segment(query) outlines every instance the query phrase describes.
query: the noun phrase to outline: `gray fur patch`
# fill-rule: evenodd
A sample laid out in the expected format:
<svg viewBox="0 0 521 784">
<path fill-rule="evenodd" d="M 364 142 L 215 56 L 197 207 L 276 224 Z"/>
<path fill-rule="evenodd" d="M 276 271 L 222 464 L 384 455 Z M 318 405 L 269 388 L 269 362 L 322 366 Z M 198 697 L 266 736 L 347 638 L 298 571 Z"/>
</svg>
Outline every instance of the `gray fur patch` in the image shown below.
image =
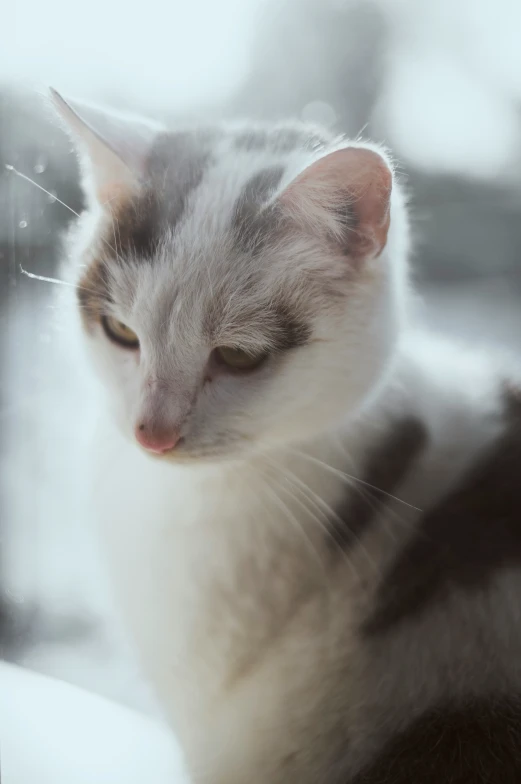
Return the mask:
<svg viewBox="0 0 521 784">
<path fill-rule="evenodd" d="M 311 327 L 297 315 L 289 305 L 279 303 L 274 306 L 274 315 L 276 324 L 275 341 L 275 351 L 283 352 L 300 347 L 307 343 L 311 336 Z"/>
<path fill-rule="evenodd" d="M 136 195 L 124 201 L 114 212 L 117 235 L 118 254 L 124 259 L 130 256 L 134 259 L 152 260 L 162 237 L 167 230 L 174 230 L 183 218 L 189 199 L 202 180 L 211 157 L 210 146 L 216 137 L 216 132 L 201 130 L 202 131 L 169 133 L 159 137 L 152 149 L 146 167 L 144 188 Z"/>
<path fill-rule="evenodd" d="M 479 461 L 456 488 L 421 520 L 414 537 L 398 556 L 380 587 L 375 610 L 365 625 L 366 634 L 379 634 L 389 631 L 395 624 L 423 612 L 436 602 L 442 601 L 455 587 L 473 591 L 485 590 L 495 572 L 505 567 L 521 565 L 521 401 L 508 393 L 506 402 L 507 418 L 505 434 Z"/>
<path fill-rule="evenodd" d="M 358 541 L 361 533 L 378 518 L 379 514 L 389 501 L 389 494 L 393 494 L 398 486 L 408 473 L 412 465 L 426 445 L 427 433 L 421 422 L 412 418 L 408 418 L 396 423 L 389 435 L 370 456 L 360 479 L 371 488 L 370 492 L 364 488 L 357 492 L 350 491 L 344 504 L 337 511 L 337 517 L 332 521 L 331 542 L 337 548 L 345 549 Z"/>
<path fill-rule="evenodd" d="M 80 309 L 81 316 L 86 326 L 90 322 L 97 321 L 106 310 L 108 305 L 112 303 L 112 297 L 110 291 L 109 278 L 106 263 L 103 258 L 98 258 L 91 263 L 79 282 L 76 289 L 77 298 Z"/>
<path fill-rule="evenodd" d="M 261 170 L 248 181 L 236 202 L 233 218 L 233 229 L 237 244 L 240 249 L 247 251 L 258 251 L 273 231 L 276 219 L 275 210 L 271 207 L 263 208 L 276 190 L 284 173 L 284 167 L 280 165 Z"/>
<path fill-rule="evenodd" d="M 270 303 L 260 303 L 256 306 L 239 308 L 235 314 L 234 327 L 238 334 L 248 330 L 254 325 L 256 332 L 268 339 L 271 347 L 270 353 L 275 354 L 284 352 L 303 345 L 311 338 L 311 326 L 303 320 L 289 302 L 274 301 Z M 215 296 L 205 311 L 205 321 L 203 328 L 210 340 L 214 339 L 213 333 L 215 326 L 219 326 L 227 294 L 225 292 L 223 301 L 219 296 Z"/>
</svg>

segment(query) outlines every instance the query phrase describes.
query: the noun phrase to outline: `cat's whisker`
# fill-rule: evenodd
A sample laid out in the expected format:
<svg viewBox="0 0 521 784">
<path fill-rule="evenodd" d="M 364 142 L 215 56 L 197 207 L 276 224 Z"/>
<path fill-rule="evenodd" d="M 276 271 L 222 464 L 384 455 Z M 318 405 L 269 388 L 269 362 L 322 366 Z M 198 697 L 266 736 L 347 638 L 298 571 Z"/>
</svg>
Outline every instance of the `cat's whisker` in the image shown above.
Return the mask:
<svg viewBox="0 0 521 784">
<path fill-rule="evenodd" d="M 322 498 L 306 485 L 285 465 L 279 465 L 278 470 L 292 477 L 301 487 L 303 492 L 312 494 L 316 500 L 325 511 L 328 521 L 334 519 L 344 527 L 347 523 Z M 378 513 L 384 510 L 371 499 L 367 489 L 360 487 L 350 479 L 348 474 L 346 480 L 351 488 L 361 495 L 365 502 L 370 505 L 374 513 L 380 517 L 380 521 L 393 541 L 396 541 L 396 537 L 387 523 L 384 516 Z M 358 543 L 361 551 L 375 571 L 380 574 L 380 570 L 375 561 L 368 551 L 359 535 L 352 531 L 354 537 Z M 386 507 L 386 512 L 390 513 L 400 525 L 404 526 L 410 531 L 412 526 L 389 507 Z M 335 538 L 333 532 L 328 528 L 323 526 L 328 536 L 340 550 L 342 548 Z M 349 558 L 350 567 L 352 565 Z"/>
<path fill-rule="evenodd" d="M 377 501 L 381 501 L 381 492 L 373 490 L 369 487 L 364 487 L 355 483 L 351 486 L 356 490 L 367 503 L 371 504 L 372 508 L 376 510 L 375 504 L 373 501 L 374 495 Z M 392 505 L 386 505 L 386 515 L 391 516 L 398 523 L 410 531 L 414 524 L 409 520 L 405 520 L 397 511 Z M 355 467 L 355 461 L 349 454 L 345 446 L 338 439 L 337 445 L 343 455 Z M 380 520 L 395 543 L 397 541 L 396 537 L 386 519 L 383 515 Z M 372 490 L 373 497 L 369 494 Z M 378 499 L 377 492 L 380 496 Z"/>
<path fill-rule="evenodd" d="M 314 456 L 300 450 L 296 450 L 285 446 L 285 450 L 291 452 L 296 455 L 309 460 L 315 464 L 320 466 L 341 478 L 361 484 L 398 502 L 409 508 L 421 513 L 422 509 L 392 494 L 385 490 L 374 485 L 367 481 L 353 475 L 349 474 L 334 467 Z"/>
<path fill-rule="evenodd" d="M 298 503 L 305 513 L 311 515 L 313 521 L 324 533 L 327 540 L 332 542 L 342 556 L 355 578 L 358 579 L 358 574 L 354 565 L 350 557 L 340 546 L 330 529 L 324 521 L 328 519 L 322 511 L 318 508 L 318 513 L 322 516 L 317 518 L 317 506 L 313 503 L 311 508 L 304 503 L 299 496 L 296 495 L 295 491 L 300 491 L 305 500 L 309 503 L 312 503 L 312 499 L 289 477 L 286 475 L 285 477 L 292 486 L 293 492 L 278 480 L 278 486 L 290 493 L 292 500 Z M 275 467 L 277 471 L 281 470 L 281 466 Z"/>
<path fill-rule="evenodd" d="M 297 496 L 294 491 L 295 487 L 292 482 L 292 488 L 289 488 L 279 480 L 278 476 L 272 476 L 278 489 L 285 492 L 293 502 L 296 502 L 306 515 L 310 515 L 312 517 L 312 521 L 318 525 L 327 535 L 328 532 L 325 526 L 320 519 L 315 516 L 312 509 L 303 502 L 300 497 Z M 321 567 L 324 568 L 324 559 L 319 553 L 318 549 L 313 545 L 319 559 Z M 299 524 L 301 529 L 303 530 L 302 525 Z M 306 536 L 311 543 L 311 539 L 310 538 Z M 272 489 L 275 488 L 271 485 Z"/>
<path fill-rule="evenodd" d="M 64 207 L 76 217 L 80 218 L 80 214 L 57 196 L 46 189 L 27 175 L 20 171 L 11 164 L 5 164 L 6 169 L 38 189 L 50 197 L 53 201 L 58 203 Z M 116 249 L 108 242 L 104 239 L 102 239 L 105 245 L 114 253 L 118 256 Z"/>
<path fill-rule="evenodd" d="M 305 531 L 303 527 L 290 509 L 280 497 L 273 486 L 266 480 L 265 484 L 263 489 L 267 491 L 272 499 L 283 513 L 286 518 L 293 524 L 295 528 L 303 538 L 313 556 L 317 560 L 322 570 L 324 567 L 324 562 L 314 544 Z"/>
<path fill-rule="evenodd" d="M 71 207 L 60 199 L 53 193 L 52 193 L 46 189 L 38 183 L 17 169 L 11 164 L 5 164 L 5 168 L 9 171 L 13 173 L 22 179 L 28 182 L 37 188 L 50 197 L 55 201 L 59 203 L 77 217 L 79 217 L 79 213 L 78 213 Z"/>
<path fill-rule="evenodd" d="M 345 522 L 331 506 L 326 502 L 316 493 L 308 487 L 286 466 L 278 465 L 278 470 L 290 475 L 296 483 L 301 486 L 303 492 L 311 493 L 316 500 L 315 504 L 317 504 L 323 508 L 323 513 L 327 521 L 335 520 L 345 527 Z M 365 557 L 379 575 L 380 571 L 376 563 L 367 550 L 360 537 L 353 530 L 352 533 Z M 328 536 L 344 554 L 348 563 L 352 566 L 351 561 L 341 546 L 335 538 L 332 530 L 327 526 L 323 524 L 321 526 Z"/>
<path fill-rule="evenodd" d="M 381 498 L 375 498 L 370 495 L 369 489 L 360 486 L 355 482 L 349 481 L 349 486 L 360 495 L 363 500 L 371 509 L 375 517 L 378 517 L 378 524 L 384 526 L 385 530 L 394 542 L 396 538 L 390 528 L 383 513 L 384 509 Z M 393 511 L 390 506 L 385 506 L 385 514 L 392 514 L 399 523 L 408 527 L 406 521 L 396 513 L 393 514 Z"/>
<path fill-rule="evenodd" d="M 76 284 L 71 283 L 57 278 L 45 276 L 27 271 L 20 263 L 19 268 L 21 273 L 25 276 L 31 279 L 37 280 L 41 282 L 45 282 L 53 284 L 67 286 L 65 287 L 77 288 Z"/>
<path fill-rule="evenodd" d="M 368 128 L 369 124 L 370 121 L 366 121 L 363 125 L 358 132 L 354 137 L 357 142 L 363 141 L 362 140 L 362 136 L 367 128 Z"/>
<path fill-rule="evenodd" d="M 42 275 L 28 271 L 20 263 L 19 267 L 21 274 L 31 279 L 37 280 L 39 281 L 63 286 L 95 294 L 99 293 L 93 289 L 54 277 Z"/>
<path fill-rule="evenodd" d="M 267 458 L 274 469 L 276 471 L 286 479 L 292 483 L 294 487 L 298 487 L 307 499 L 312 501 L 306 493 L 310 493 L 317 498 L 319 498 L 319 496 L 302 482 L 287 466 L 281 464 L 277 461 L 273 459 Z M 322 516 L 327 520 L 329 519 L 328 514 L 323 511 L 315 502 L 314 505 L 315 509 L 319 509 Z M 331 536 L 331 532 L 325 525 L 324 529 L 329 536 Z"/>
</svg>

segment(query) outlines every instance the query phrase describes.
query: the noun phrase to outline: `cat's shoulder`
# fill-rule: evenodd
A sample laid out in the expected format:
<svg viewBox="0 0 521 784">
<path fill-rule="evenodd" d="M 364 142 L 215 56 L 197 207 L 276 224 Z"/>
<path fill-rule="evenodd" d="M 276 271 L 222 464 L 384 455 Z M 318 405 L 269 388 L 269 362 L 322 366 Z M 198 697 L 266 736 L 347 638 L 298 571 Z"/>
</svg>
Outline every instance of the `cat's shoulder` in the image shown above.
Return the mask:
<svg viewBox="0 0 521 784">
<path fill-rule="evenodd" d="M 412 537 L 396 558 L 382 585 L 380 600 L 368 625 L 370 630 L 387 631 L 406 618 L 418 617 L 457 588 L 473 594 L 482 591 L 494 576 L 511 569 L 521 573 L 521 375 L 518 362 L 498 353 L 466 351 L 453 345 L 443 348 L 450 353 L 450 365 L 443 365 L 444 374 L 452 367 L 453 375 L 440 380 L 440 394 L 444 400 L 429 403 L 420 399 L 415 403 L 424 409 L 424 421 L 428 421 L 431 449 L 436 459 L 429 463 L 429 481 L 435 481 L 438 473 L 446 473 L 450 479 L 424 509 Z"/>
</svg>

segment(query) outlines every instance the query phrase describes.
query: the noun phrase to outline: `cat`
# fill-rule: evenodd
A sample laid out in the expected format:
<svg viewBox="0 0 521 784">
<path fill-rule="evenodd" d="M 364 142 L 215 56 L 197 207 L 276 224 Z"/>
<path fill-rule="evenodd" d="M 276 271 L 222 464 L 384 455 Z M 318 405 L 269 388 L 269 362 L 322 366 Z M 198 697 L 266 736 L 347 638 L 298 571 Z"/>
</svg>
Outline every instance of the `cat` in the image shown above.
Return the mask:
<svg viewBox="0 0 521 784">
<path fill-rule="evenodd" d="M 181 744 L 193 784 L 423 784 L 521 781 L 521 396 L 513 363 L 446 342 L 415 327 L 408 270 L 410 248 L 407 200 L 388 151 L 368 142 L 347 140 L 299 123 L 167 129 L 151 121 L 69 101 L 53 92 L 54 106 L 78 146 L 88 207 L 70 237 L 64 272 L 77 287 L 76 325 L 106 393 L 93 439 L 92 494 L 96 503 L 96 520 L 119 605 L 167 719 Z"/>
</svg>

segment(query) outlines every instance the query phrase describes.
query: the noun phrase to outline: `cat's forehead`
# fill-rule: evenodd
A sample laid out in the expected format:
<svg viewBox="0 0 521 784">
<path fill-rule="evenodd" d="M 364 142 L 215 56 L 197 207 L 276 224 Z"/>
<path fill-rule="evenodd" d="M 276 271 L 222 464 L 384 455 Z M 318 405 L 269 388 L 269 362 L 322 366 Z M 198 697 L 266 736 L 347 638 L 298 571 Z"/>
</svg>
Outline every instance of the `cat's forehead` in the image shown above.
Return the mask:
<svg viewBox="0 0 521 784">
<path fill-rule="evenodd" d="M 295 297 L 295 287 L 284 285 L 280 276 L 276 279 L 258 266 L 258 259 L 242 256 L 228 243 L 212 248 L 212 257 L 181 254 L 175 242 L 165 244 L 152 263 L 141 262 L 113 265 L 109 269 L 110 312 L 119 319 L 128 322 L 151 342 L 160 347 L 173 341 L 179 350 L 185 342 L 189 347 L 240 343 L 242 348 L 280 350 L 302 345 L 309 339 L 312 329 L 309 313 L 301 298 Z"/>
<path fill-rule="evenodd" d="M 187 254 L 212 242 L 222 242 L 224 235 L 243 249 L 260 242 L 270 229 L 270 213 L 265 208 L 277 190 L 325 143 L 325 139 L 309 128 L 290 125 L 272 128 L 240 128 L 235 129 L 209 128 L 160 134 L 150 151 L 145 170 L 143 188 L 125 198 L 112 212 L 118 234 L 119 254 L 123 259 L 152 261 L 163 250 L 165 242 L 174 240 Z"/>
<path fill-rule="evenodd" d="M 185 348 L 189 353 L 198 346 L 204 351 L 208 346 L 227 345 L 238 345 L 253 352 L 261 350 L 282 351 L 305 344 L 311 336 L 312 324 L 308 314 L 293 301 L 284 295 L 270 298 L 268 293 L 259 288 L 255 291 L 231 291 L 226 284 L 219 287 L 208 285 L 203 276 L 197 276 L 189 286 L 178 286 L 173 279 L 165 278 L 163 285 L 141 285 L 131 306 L 132 325 L 151 343 L 160 349 L 164 346 L 175 346 L 175 353 L 182 353 Z"/>
<path fill-rule="evenodd" d="M 309 128 L 289 125 L 272 128 L 237 128 L 233 131 L 214 128 L 160 134 L 148 157 L 143 186 L 114 205 L 106 225 L 102 253 L 86 274 L 79 296 L 86 314 L 98 319 L 107 303 L 123 317 L 136 310 L 151 324 L 161 319 L 202 321 L 203 313 L 206 332 L 225 322 L 251 326 L 250 331 L 279 332 L 281 341 L 293 342 L 309 331 L 295 303 L 295 291 L 284 284 L 284 269 L 291 270 L 291 265 L 277 262 L 277 195 L 327 140 Z"/>
</svg>

